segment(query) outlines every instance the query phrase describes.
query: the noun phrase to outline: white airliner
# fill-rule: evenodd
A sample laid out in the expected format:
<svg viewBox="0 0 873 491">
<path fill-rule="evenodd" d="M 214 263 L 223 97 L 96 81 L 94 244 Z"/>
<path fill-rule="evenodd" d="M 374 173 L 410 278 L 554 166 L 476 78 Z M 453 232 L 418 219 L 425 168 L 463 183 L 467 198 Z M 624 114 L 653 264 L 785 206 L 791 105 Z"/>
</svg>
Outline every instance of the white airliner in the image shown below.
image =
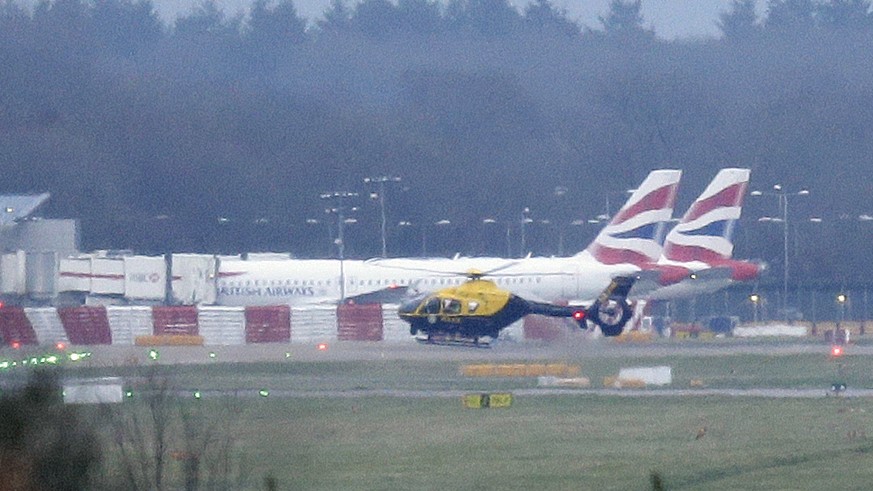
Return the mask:
<svg viewBox="0 0 873 491">
<path fill-rule="evenodd" d="M 672 265 L 657 266 L 666 225 L 671 217 L 681 175 L 679 170 L 653 170 L 587 249 L 571 257 L 554 258 L 530 257 L 519 259 L 487 258 L 409 258 L 358 260 L 222 260 L 219 266 L 216 303 L 223 305 L 287 305 L 336 304 L 342 299 L 354 302 L 374 302 L 399 300 L 400 295 L 390 295 L 408 290 L 432 290 L 465 282 L 465 272 L 478 269 L 500 286 L 527 298 L 545 301 L 566 301 L 584 303 L 595 299 L 616 276 L 630 275 L 643 269 L 654 269 L 663 273 L 662 280 L 673 280 L 667 273 L 676 270 Z M 683 275 L 688 271 L 680 267 Z"/>
</svg>

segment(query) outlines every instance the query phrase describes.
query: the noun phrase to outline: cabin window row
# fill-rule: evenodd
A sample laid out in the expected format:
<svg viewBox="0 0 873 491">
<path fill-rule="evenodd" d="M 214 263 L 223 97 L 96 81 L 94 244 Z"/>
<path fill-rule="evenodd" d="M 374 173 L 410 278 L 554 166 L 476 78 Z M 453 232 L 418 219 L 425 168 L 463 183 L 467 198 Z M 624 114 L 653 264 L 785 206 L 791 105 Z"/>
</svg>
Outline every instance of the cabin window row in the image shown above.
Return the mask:
<svg viewBox="0 0 873 491">
<path fill-rule="evenodd" d="M 290 286 L 294 287 L 315 286 L 329 286 L 340 283 L 329 280 L 304 280 L 287 279 L 283 280 L 260 280 L 228 281 L 220 282 L 220 286 L 237 287 L 267 287 Z M 425 285 L 459 285 L 467 280 L 444 278 L 439 279 L 432 278 L 428 279 L 375 280 L 357 280 L 358 286 L 385 286 L 406 285 L 418 283 Z M 542 277 L 499 277 L 494 280 L 497 284 L 520 284 L 541 283 Z M 349 278 L 346 282 L 348 286 L 354 286 L 356 281 Z"/>
</svg>

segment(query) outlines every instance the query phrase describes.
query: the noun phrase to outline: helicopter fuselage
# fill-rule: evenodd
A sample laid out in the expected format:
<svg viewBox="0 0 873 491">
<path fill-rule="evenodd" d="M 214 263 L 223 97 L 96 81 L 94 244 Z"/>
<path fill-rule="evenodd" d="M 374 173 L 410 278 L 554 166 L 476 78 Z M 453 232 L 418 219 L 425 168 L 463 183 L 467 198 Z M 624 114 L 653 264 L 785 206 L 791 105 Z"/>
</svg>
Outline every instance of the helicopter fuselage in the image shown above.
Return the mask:
<svg viewBox="0 0 873 491">
<path fill-rule="evenodd" d="M 634 282 L 633 278 L 623 277 L 615 278 L 592 305 L 585 309 L 579 307 L 558 305 L 527 300 L 497 286 L 494 282 L 474 277 L 469 281 L 456 287 L 442 289 L 435 292 L 421 294 L 403 303 L 398 312 L 400 317 L 410 324 L 410 334 L 425 333 L 429 339 L 434 336 L 460 337 L 477 343 L 482 335 L 497 339 L 500 330 L 529 314 L 533 314 L 574 319 L 581 328 L 585 328 L 589 319 L 601 328 L 604 335 L 615 336 L 621 333 L 631 314 L 631 309 L 626 299 L 627 293 Z"/>
<path fill-rule="evenodd" d="M 529 314 L 535 313 L 554 316 L 571 317 L 576 308 L 530 302 L 496 286 L 492 281 L 475 279 L 456 287 L 443 289 L 433 293 L 420 295 L 402 304 L 399 310 L 399 316 L 410 324 L 410 332 L 414 335 L 420 332 L 430 336 L 436 334 L 455 335 L 473 339 L 484 336 L 497 338 L 499 331 Z"/>
<path fill-rule="evenodd" d="M 420 295 L 402 304 L 399 309 L 399 316 L 410 323 L 410 330 L 413 335 L 419 332 L 430 334 L 438 333 L 457 334 L 467 337 L 489 336 L 496 337 L 500 330 L 527 314 L 527 302 L 505 290 L 499 288 L 491 281 L 474 279 L 456 287 L 446 288 L 433 293 Z"/>
</svg>

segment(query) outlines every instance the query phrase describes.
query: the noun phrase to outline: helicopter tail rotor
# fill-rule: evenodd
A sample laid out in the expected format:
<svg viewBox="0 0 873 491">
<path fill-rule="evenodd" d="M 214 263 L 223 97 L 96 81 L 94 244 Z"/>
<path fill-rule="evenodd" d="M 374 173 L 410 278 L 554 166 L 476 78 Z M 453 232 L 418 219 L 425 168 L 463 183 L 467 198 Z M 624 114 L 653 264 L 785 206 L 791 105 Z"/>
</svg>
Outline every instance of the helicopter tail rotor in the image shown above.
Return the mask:
<svg viewBox="0 0 873 491">
<path fill-rule="evenodd" d="M 624 327 L 632 316 L 634 310 L 626 298 L 635 281 L 633 277 L 616 277 L 591 306 L 587 311 L 586 318 L 598 326 L 605 336 L 617 336 L 621 334 Z"/>
</svg>

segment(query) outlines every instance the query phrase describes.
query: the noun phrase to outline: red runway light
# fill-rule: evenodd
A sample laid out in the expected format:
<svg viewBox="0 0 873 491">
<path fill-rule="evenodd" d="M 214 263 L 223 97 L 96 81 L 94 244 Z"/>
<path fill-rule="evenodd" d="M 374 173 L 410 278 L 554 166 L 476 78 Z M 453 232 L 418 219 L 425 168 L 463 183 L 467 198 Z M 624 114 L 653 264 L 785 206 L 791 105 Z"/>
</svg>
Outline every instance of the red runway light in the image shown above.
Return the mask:
<svg viewBox="0 0 873 491">
<path fill-rule="evenodd" d="M 328 347 L 329 346 L 325 343 L 320 343 L 317 345 L 317 349 L 320 351 L 326 351 Z"/>
<path fill-rule="evenodd" d="M 20 349 L 21 345 L 20 342 L 16 341 L 14 341 L 11 343 L 11 347 L 14 349 Z"/>
<path fill-rule="evenodd" d="M 66 347 L 65 343 L 61 342 L 57 342 L 56 345 L 56 349 L 63 351 Z"/>
<path fill-rule="evenodd" d="M 833 346 L 831 352 L 834 357 L 838 357 L 842 355 L 843 354 L 843 350 L 841 346 Z"/>
</svg>

